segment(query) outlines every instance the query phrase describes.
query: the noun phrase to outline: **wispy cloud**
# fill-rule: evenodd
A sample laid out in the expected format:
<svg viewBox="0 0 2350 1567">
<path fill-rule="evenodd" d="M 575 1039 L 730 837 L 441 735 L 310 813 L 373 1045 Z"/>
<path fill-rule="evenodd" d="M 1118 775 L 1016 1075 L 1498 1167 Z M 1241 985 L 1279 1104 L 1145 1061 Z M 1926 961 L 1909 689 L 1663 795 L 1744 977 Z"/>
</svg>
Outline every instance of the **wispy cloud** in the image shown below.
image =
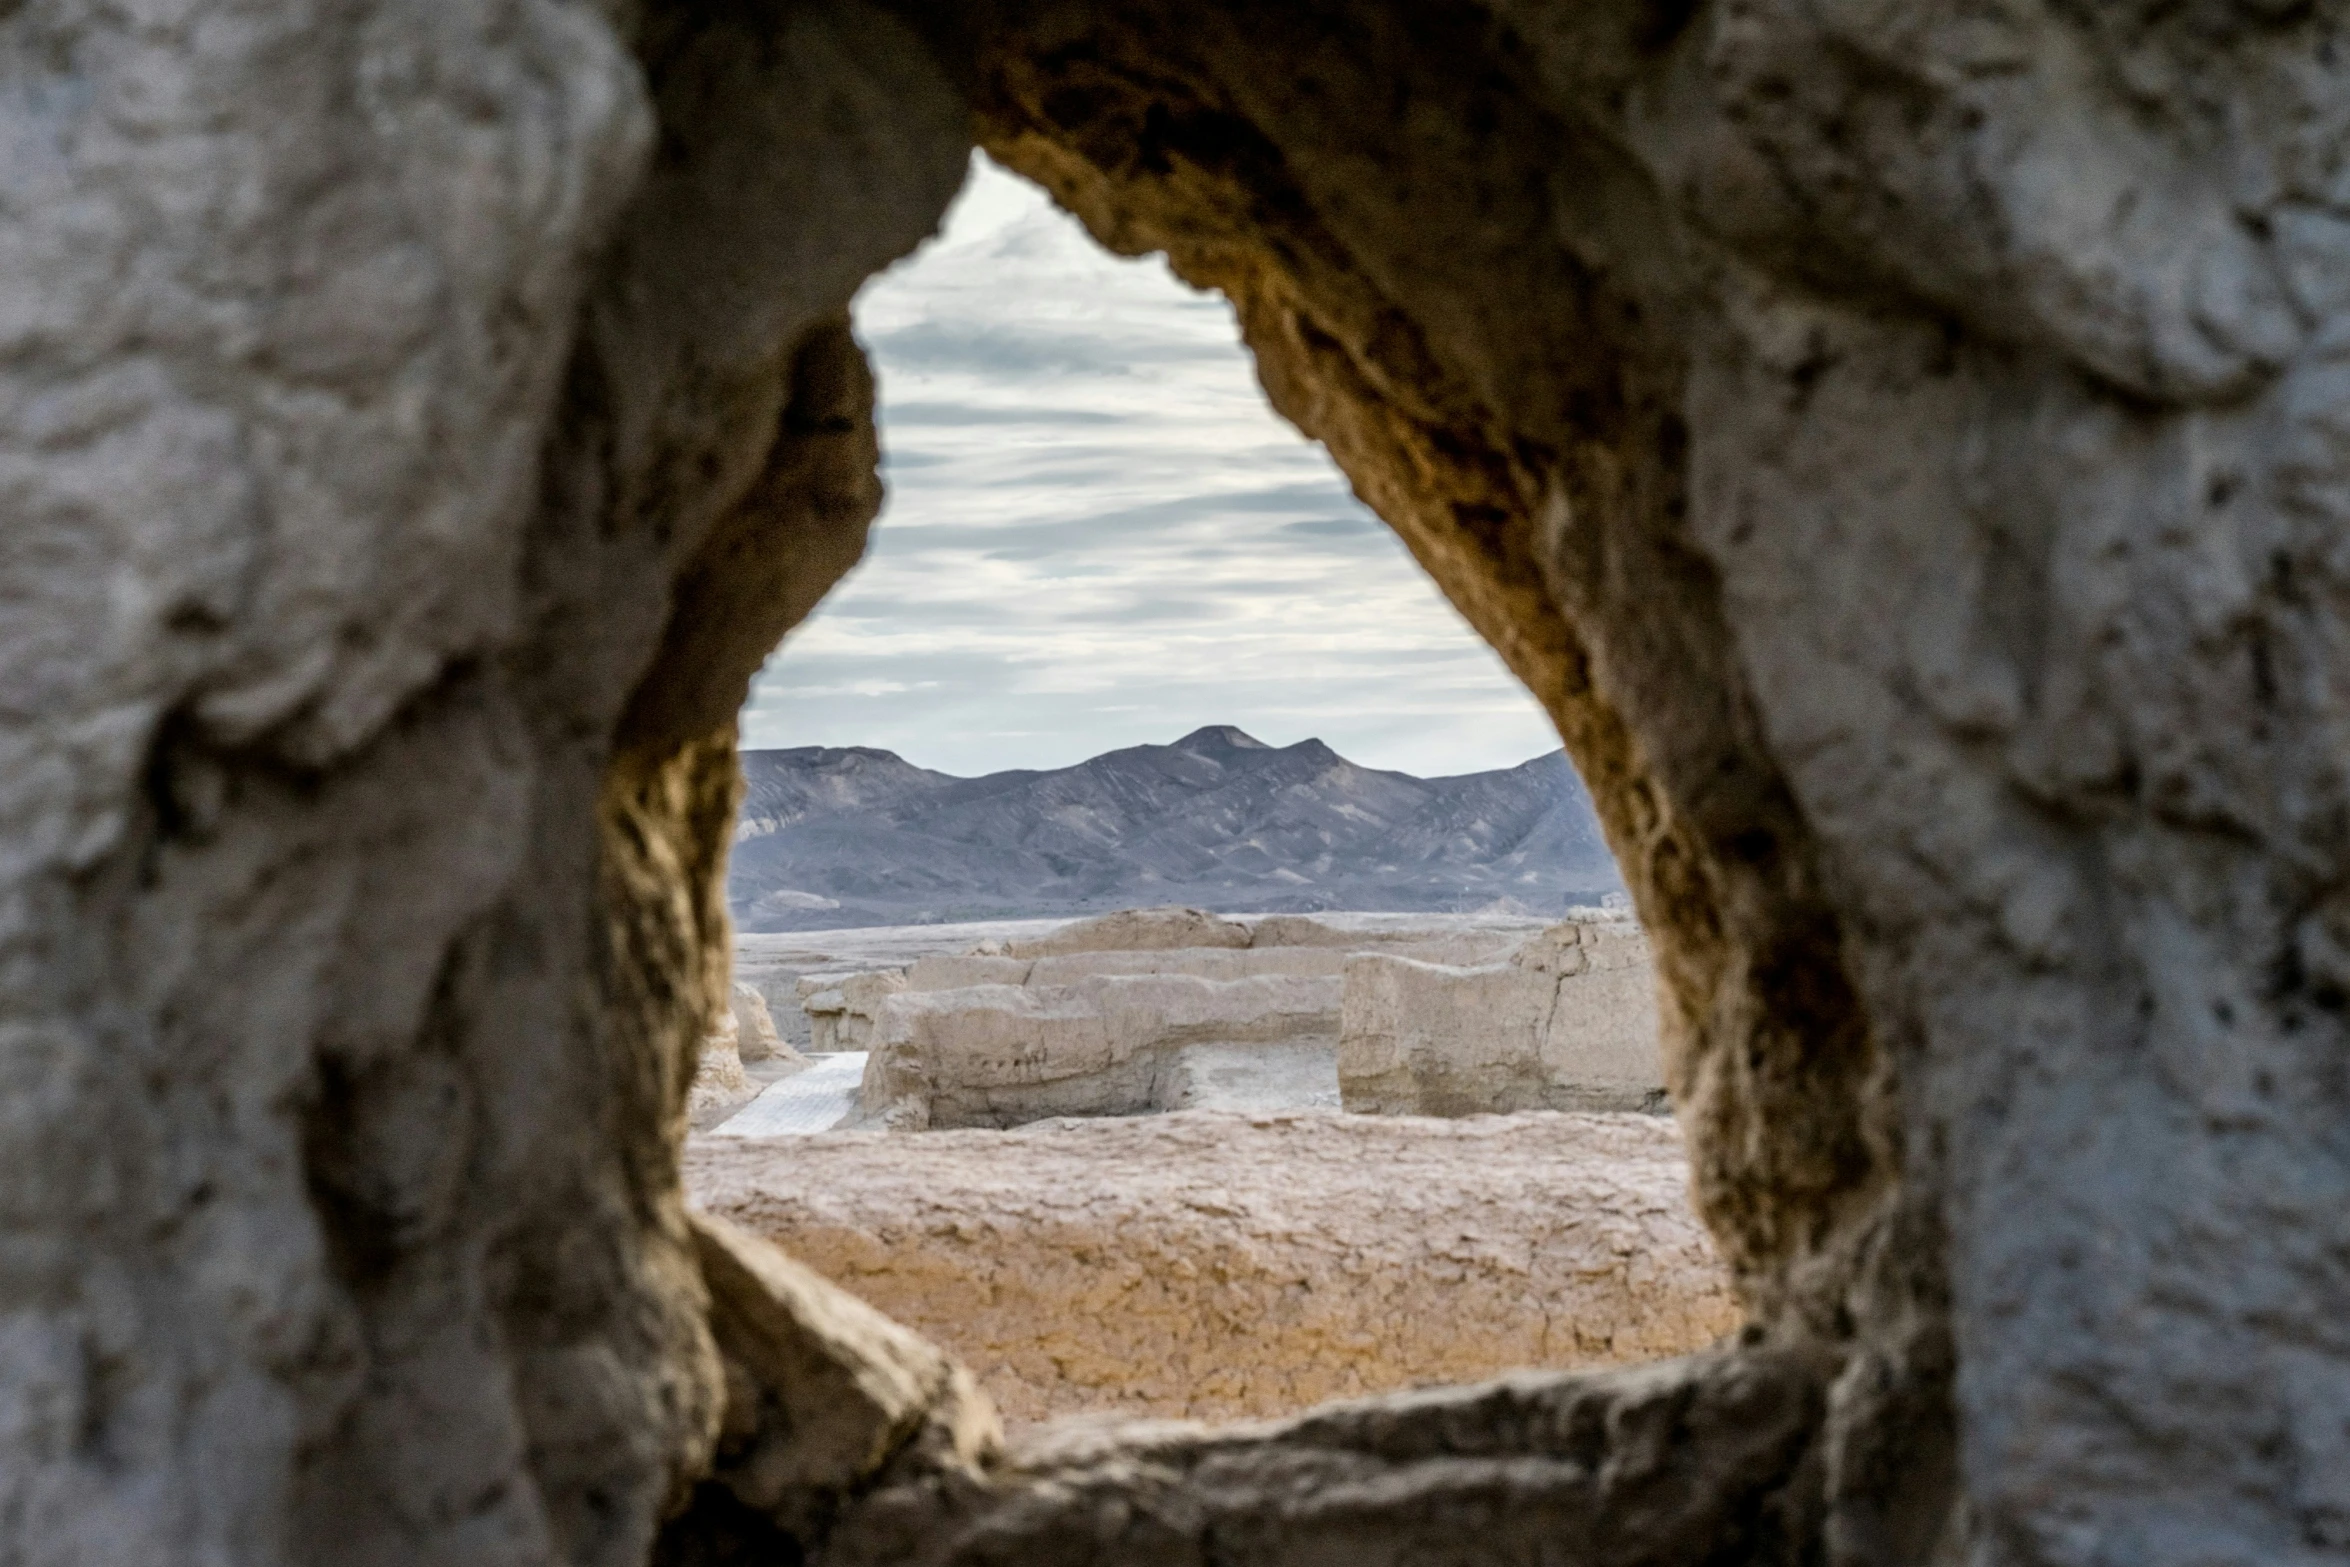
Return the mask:
<svg viewBox="0 0 2350 1567">
<path fill-rule="evenodd" d="M 872 744 L 954 773 L 1062 765 L 1115 746 L 1172 739 L 1206 722 L 1232 722 L 1278 744 L 1316 735 L 1363 763 L 1434 775 L 1512 764 L 1557 745 L 1546 719 L 1316 448 L 1268 410 L 1224 300 L 1180 285 L 1160 261 L 1111 258 L 1026 183 L 980 160 L 939 238 L 863 291 L 855 317 L 878 370 L 888 501 L 866 561 L 767 664 L 743 716 L 750 745 Z"/>
</svg>

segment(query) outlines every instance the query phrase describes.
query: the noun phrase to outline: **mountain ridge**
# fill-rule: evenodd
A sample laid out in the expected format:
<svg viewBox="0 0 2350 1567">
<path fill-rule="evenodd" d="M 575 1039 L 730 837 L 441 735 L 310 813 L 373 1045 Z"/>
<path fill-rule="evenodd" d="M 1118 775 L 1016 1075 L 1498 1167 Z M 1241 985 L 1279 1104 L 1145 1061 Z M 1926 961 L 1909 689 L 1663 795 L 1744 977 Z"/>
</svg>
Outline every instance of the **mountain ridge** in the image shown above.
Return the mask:
<svg viewBox="0 0 2350 1567">
<path fill-rule="evenodd" d="M 1511 768 L 1425 779 L 1353 763 L 1316 738 L 1276 748 L 1231 725 L 1207 725 L 1170 744 L 1123 747 L 1058 770 L 1013 770 L 965 778 L 921 768 L 877 747 L 811 747 L 743 752 L 745 795 L 730 868 L 729 899 L 742 930 L 769 931 L 1090 913 L 1138 904 L 1185 902 L 1237 913 L 1333 910 L 1456 911 L 1500 907 L 1543 914 L 1622 888 L 1581 781 L 1556 751 Z"/>
</svg>

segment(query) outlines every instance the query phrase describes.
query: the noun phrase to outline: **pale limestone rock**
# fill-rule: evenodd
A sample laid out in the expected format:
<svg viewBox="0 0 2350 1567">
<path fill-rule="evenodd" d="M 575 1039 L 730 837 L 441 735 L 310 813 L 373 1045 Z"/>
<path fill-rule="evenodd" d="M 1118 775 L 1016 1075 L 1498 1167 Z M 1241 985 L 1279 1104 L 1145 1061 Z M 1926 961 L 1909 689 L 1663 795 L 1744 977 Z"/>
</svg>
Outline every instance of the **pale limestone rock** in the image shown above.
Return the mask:
<svg viewBox="0 0 2350 1567">
<path fill-rule="evenodd" d="M 1441 966 L 1384 954 L 1355 955 L 1348 961 L 1337 1067 L 1343 1104 L 1356 1113 L 1457 1116 L 1534 1109 L 1632 1110 L 1661 1108 L 1665 1097 L 1653 973 L 1641 932 L 1627 924 L 1562 923 L 1529 940 L 1507 963 L 1468 968 Z"/>
<path fill-rule="evenodd" d="M 1343 975 L 1346 954 L 1343 950 L 1303 948 L 1244 949 L 1212 947 L 1074 953 L 1036 958 L 1024 983 L 1037 987 L 1065 985 L 1096 975 L 1181 975 L 1217 981 L 1259 977 L 1309 977 L 1336 978 Z"/>
<path fill-rule="evenodd" d="M 1244 1116 L 1199 1111 L 1141 1119 L 1056 1122 L 1006 1132 L 944 1131 L 909 1139 L 868 1132 L 688 1151 L 690 1200 L 749 1228 L 955 1354 L 1015 1421 L 1086 1410 L 1221 1418 L 1278 1414 L 1325 1399 L 1532 1367 L 1600 1367 L 1693 1350 L 1735 1330 L 1740 1317 L 1725 1272 L 1687 1202 L 1685 1154 L 1673 1123 L 1657 1117 L 1541 1114 L 1467 1121 L 1303 1115 Z"/>
<path fill-rule="evenodd" d="M 750 1078 L 739 1055 L 734 1015 L 730 1012 L 724 1015 L 721 1030 L 704 1038 L 686 1103 L 689 1122 L 698 1128 L 712 1125 L 757 1094 L 759 1085 Z"/>
<path fill-rule="evenodd" d="M 979 951 L 961 955 L 928 955 L 916 960 L 906 971 L 906 988 L 919 991 L 951 990 L 979 985 L 1025 985 L 1035 960 Z"/>
<path fill-rule="evenodd" d="M 805 1060 L 781 1038 L 764 995 L 757 987 L 737 980 L 731 986 L 730 1005 L 738 1054 L 744 1062 L 780 1061 L 786 1064 L 801 1063 Z"/>
<path fill-rule="evenodd" d="M 926 1467 L 973 1471 L 996 1454 L 1002 1437 L 995 1413 L 968 1373 L 940 1350 L 759 1237 L 713 1213 L 693 1213 L 690 1221 L 696 1252 L 711 1299 L 711 1323 L 726 1375 L 725 1409 L 711 1475 L 703 1484 L 722 1488 L 742 1505 L 801 1528 L 818 1522 L 852 1489 L 871 1480 L 908 1447 L 925 1446 Z M 674 1534 L 664 1544 L 673 1551 L 683 1544 Z"/>
<path fill-rule="evenodd" d="M 1377 938 L 1342 930 L 1302 915 L 1277 915 L 1262 916 L 1250 923 L 1250 944 L 1255 947 L 1310 946 L 1357 948 L 1377 944 Z"/>
<path fill-rule="evenodd" d="M 1334 1052 L 1344 981 L 1340 976 L 1264 976 L 1215 982 L 1182 974 L 1088 975 L 1066 985 L 1046 987 L 991 985 L 932 992 L 905 990 L 886 997 L 872 1029 L 856 1124 L 908 1130 L 963 1126 L 1006 1126 L 1057 1115 L 1131 1115 L 1169 1106 L 1184 1078 L 1174 1070 L 1177 1052 L 1191 1046 L 1296 1046 L 1318 1040 Z"/>
<path fill-rule="evenodd" d="M 891 970 L 866 972 L 830 978 L 815 977 L 799 980 L 797 988 L 800 1004 L 811 1024 L 811 1054 L 869 1050 L 874 1024 L 884 1001 L 907 986 L 904 973 Z"/>
<path fill-rule="evenodd" d="M 1035 940 L 1006 943 L 1004 953 L 1013 957 L 1041 957 L 1080 952 L 1161 950 L 1174 948 L 1245 947 L 1251 943 L 1249 927 L 1197 909 L 1171 906 L 1119 911 L 1072 923 Z"/>
<path fill-rule="evenodd" d="M 1528 938 L 1526 929 L 1459 929 L 1437 926 L 1401 926 L 1373 929 L 1349 929 L 1302 915 L 1267 915 L 1250 921 L 1251 948 L 1324 948 L 1351 952 L 1390 951 L 1432 962 L 1470 963 L 1501 960 Z"/>
<path fill-rule="evenodd" d="M 1117 246 L 1231 296 L 1268 396 L 1331 456 L 1560 725 L 1656 943 L 1669 1064 L 1700 1203 L 1770 1345 L 1537 1396 L 1436 1394 L 1256 1436 L 1131 1441 L 1065 1484 L 1008 1487 L 981 1527 L 877 1481 L 858 1516 L 894 1520 L 897 1564 L 1521 1560 L 1899 1562 L 2165 1567 L 2340 1558 L 2350 1475 L 2350 1180 L 2340 1074 L 2350 1016 L 2350 566 L 2350 67 L 2337 6 L 1463 0 L 1443 7 L 1166 0 L 696 6 L 517 0 L 355 0 L 308 6 L 14 5 L 0 23 L 0 1041 L 17 1091 L 0 1096 L 0 1557 L 30 1563 L 639 1565 L 662 1511 L 709 1462 L 723 1387 L 671 1169 L 696 1046 L 722 975 L 731 730 L 750 672 L 856 554 L 880 493 L 851 293 L 935 224 L 976 135 Z"/>
<path fill-rule="evenodd" d="M 1825 1383 L 1835 1362 L 1812 1345 L 1742 1347 L 1610 1370 L 1514 1373 L 1488 1381 L 1339 1401 L 1284 1419 L 1215 1426 L 1183 1420 L 1076 1417 L 1014 1432 L 1003 1463 L 978 1486 L 920 1476 L 876 1486 L 825 1537 L 824 1567 L 1201 1567 L 1408 1567 L 1582 1564 L 1789 1563 L 1785 1510 L 1806 1500 Z"/>
</svg>

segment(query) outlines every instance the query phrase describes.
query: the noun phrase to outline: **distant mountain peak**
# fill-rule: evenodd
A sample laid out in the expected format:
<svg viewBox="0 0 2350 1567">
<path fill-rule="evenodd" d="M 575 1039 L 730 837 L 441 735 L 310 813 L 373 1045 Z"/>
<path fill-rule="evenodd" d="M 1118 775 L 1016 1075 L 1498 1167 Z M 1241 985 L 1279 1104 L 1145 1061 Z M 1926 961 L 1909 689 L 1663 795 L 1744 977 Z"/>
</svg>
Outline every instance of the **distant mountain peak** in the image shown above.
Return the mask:
<svg viewBox="0 0 2350 1567">
<path fill-rule="evenodd" d="M 1464 910 L 1510 903 L 1530 909 L 1565 908 L 1622 887 L 1584 790 L 1560 752 L 1512 768 L 1432 780 L 1354 766 L 1317 739 L 1275 749 L 1232 725 L 1210 725 L 1166 746 L 1126 747 L 1068 768 L 959 778 L 915 767 L 890 752 L 854 747 L 743 752 L 746 793 L 730 861 L 729 894 L 739 928 L 753 931 L 1076 914 L 1171 901 L 1229 911 Z"/>
<path fill-rule="evenodd" d="M 1212 725 L 1201 727 L 1174 742 L 1174 748 L 1195 752 L 1226 749 L 1268 750 L 1273 748 L 1233 725 Z"/>
</svg>

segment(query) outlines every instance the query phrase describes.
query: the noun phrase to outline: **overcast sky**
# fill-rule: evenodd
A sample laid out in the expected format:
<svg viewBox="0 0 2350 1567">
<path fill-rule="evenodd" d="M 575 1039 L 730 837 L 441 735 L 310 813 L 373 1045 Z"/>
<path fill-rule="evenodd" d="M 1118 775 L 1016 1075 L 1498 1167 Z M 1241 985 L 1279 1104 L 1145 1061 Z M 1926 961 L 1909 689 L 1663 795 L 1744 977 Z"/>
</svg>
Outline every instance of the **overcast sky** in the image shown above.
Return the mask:
<svg viewBox="0 0 2350 1567">
<path fill-rule="evenodd" d="M 1432 776 L 1513 765 L 1558 745 L 1539 709 L 1377 520 L 1355 501 L 1328 458 L 1269 411 L 1224 300 L 1179 284 L 1161 262 L 1113 259 L 1027 183 L 981 160 L 937 239 L 862 291 L 854 315 L 878 371 L 887 500 L 865 561 L 766 664 L 744 713 L 747 746 L 871 745 L 953 774 L 1067 765 L 1116 746 L 1172 740 L 1206 723 L 1233 723 L 1276 745 L 1318 736 L 1355 761 Z"/>
</svg>

